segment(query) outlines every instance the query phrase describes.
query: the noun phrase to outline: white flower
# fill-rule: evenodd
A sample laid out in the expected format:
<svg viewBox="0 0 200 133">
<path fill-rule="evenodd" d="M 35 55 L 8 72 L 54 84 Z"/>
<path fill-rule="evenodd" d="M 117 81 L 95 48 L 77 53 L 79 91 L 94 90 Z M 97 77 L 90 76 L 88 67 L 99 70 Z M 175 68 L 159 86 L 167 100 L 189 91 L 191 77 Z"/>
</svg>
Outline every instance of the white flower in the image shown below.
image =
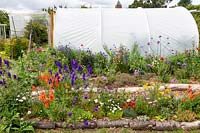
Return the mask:
<svg viewBox="0 0 200 133">
<path fill-rule="evenodd" d="M 132 99 L 127 99 L 127 102 L 130 102 L 131 100 Z"/>
<path fill-rule="evenodd" d="M 98 103 L 98 99 L 95 99 L 94 102 L 97 103 Z M 100 102 L 100 104 L 101 104 L 101 103 Z"/>
<path fill-rule="evenodd" d="M 118 109 L 115 107 L 112 109 L 115 111 Z"/>
<path fill-rule="evenodd" d="M 26 100 L 26 97 L 24 96 L 21 98 L 24 100 Z"/>
<path fill-rule="evenodd" d="M 28 115 L 31 114 L 31 111 L 28 111 L 27 113 Z"/>
<path fill-rule="evenodd" d="M 18 99 L 20 96 L 21 95 L 17 95 Z"/>
<path fill-rule="evenodd" d="M 100 102 L 101 107 L 104 103 Z"/>
<path fill-rule="evenodd" d="M 35 91 L 33 91 L 32 94 L 32 96 L 35 96 L 39 94 Z"/>
<path fill-rule="evenodd" d="M 18 99 L 15 100 L 18 101 Z"/>
<path fill-rule="evenodd" d="M 25 118 L 21 118 L 19 119 L 23 121 L 24 119 Z"/>
<path fill-rule="evenodd" d="M 22 102 L 23 102 L 23 99 L 21 99 L 17 101 Z"/>
</svg>

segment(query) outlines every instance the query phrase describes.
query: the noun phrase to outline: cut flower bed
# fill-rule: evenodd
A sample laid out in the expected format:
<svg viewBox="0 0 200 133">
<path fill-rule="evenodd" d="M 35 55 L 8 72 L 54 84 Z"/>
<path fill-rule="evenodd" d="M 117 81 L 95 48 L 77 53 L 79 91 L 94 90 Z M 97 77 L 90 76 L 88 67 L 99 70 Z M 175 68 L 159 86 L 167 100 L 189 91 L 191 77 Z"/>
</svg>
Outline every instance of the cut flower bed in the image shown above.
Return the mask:
<svg viewBox="0 0 200 133">
<path fill-rule="evenodd" d="M 17 61 L 11 61 L 0 58 L 0 65 L 1 69 L 0 73 L 1 77 L 0 82 L 1 86 L 0 91 L 0 107 L 2 123 L 0 126 L 0 130 L 9 132 L 16 131 L 34 131 L 32 125 L 38 128 L 45 128 L 45 123 L 53 129 L 60 126 L 74 129 L 77 128 L 82 128 L 121 127 L 125 126 L 135 129 L 139 129 L 160 130 L 161 125 L 165 125 L 167 127 L 172 126 L 171 130 L 186 126 L 181 126 L 182 122 L 192 122 L 200 119 L 200 94 L 198 90 L 193 90 L 190 85 L 185 91 L 173 91 L 169 88 L 160 89 L 160 83 L 144 83 L 143 87 L 134 92 L 117 91 L 117 87 L 132 82 L 125 81 L 119 84 L 114 77 L 121 78 L 115 75 L 118 68 L 114 68 L 117 66 L 107 66 L 105 60 L 107 56 L 102 53 L 95 56 L 90 51 L 77 53 L 68 48 L 64 51 L 59 51 L 52 49 L 45 51 L 35 51 L 25 55 Z M 142 83 L 137 79 L 145 76 L 134 71 L 136 76 L 135 78 L 129 77 L 128 79 L 137 83 Z M 120 80 L 125 79 L 127 75 L 125 73 Z M 100 78 L 99 80 L 93 82 L 94 78 Z M 30 121 L 30 120 L 38 119 L 38 122 Z M 169 126 L 163 124 L 165 120 Z M 115 82 L 114 86 L 110 83 Z M 172 120 L 177 122 L 170 123 Z M 196 122 L 198 126 L 200 124 Z M 195 128 L 199 128 L 197 125 Z M 97 69 L 101 68 L 105 69 Z"/>
</svg>

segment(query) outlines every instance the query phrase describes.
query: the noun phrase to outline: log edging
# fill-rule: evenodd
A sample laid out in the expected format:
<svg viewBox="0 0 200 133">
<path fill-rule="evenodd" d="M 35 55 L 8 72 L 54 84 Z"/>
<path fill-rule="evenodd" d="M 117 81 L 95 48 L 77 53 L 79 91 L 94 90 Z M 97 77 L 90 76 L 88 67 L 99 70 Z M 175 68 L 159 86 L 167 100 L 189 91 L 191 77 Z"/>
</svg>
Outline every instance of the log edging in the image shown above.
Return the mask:
<svg viewBox="0 0 200 133">
<path fill-rule="evenodd" d="M 82 123 L 77 123 L 75 124 L 63 122 L 51 122 L 41 121 L 27 120 L 27 122 L 32 123 L 33 127 L 37 129 L 54 129 L 59 128 L 76 130 L 74 129 L 87 129 L 106 128 L 129 128 L 135 130 L 147 130 L 166 131 L 171 131 L 179 129 L 188 130 L 193 130 L 200 129 L 200 121 L 188 122 L 179 122 L 171 120 L 169 121 L 157 121 L 153 120 L 147 121 L 141 121 L 134 119 L 122 119 L 120 120 L 109 121 L 107 120 L 100 120 L 88 121 L 88 125 L 84 125 L 83 121 Z"/>
</svg>

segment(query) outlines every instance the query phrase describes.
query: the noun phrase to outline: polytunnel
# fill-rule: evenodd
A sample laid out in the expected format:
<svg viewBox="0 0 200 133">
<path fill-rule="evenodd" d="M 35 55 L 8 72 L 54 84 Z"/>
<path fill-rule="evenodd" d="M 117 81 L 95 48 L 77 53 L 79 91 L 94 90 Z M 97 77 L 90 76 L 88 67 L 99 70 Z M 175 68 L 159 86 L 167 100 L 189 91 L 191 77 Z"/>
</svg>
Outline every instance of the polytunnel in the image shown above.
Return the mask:
<svg viewBox="0 0 200 133">
<path fill-rule="evenodd" d="M 58 9 L 55 14 L 54 23 L 54 47 L 58 47 L 62 45 L 68 45 L 72 47 L 84 49 L 89 49 L 95 52 L 104 51 L 103 45 L 105 45 L 109 48 L 119 47 L 121 45 L 131 49 L 134 44 L 137 44 L 140 52 L 144 55 L 145 53 L 162 56 L 166 56 L 171 54 L 175 54 L 175 52 L 181 52 L 197 47 L 199 42 L 199 35 L 197 25 L 193 17 L 190 12 L 186 9 L 182 7 L 178 7 L 174 8 L 150 8 L 142 9 L 144 8 L 126 9 L 125 8 L 119 9 L 102 8 L 90 9 Z"/>
</svg>

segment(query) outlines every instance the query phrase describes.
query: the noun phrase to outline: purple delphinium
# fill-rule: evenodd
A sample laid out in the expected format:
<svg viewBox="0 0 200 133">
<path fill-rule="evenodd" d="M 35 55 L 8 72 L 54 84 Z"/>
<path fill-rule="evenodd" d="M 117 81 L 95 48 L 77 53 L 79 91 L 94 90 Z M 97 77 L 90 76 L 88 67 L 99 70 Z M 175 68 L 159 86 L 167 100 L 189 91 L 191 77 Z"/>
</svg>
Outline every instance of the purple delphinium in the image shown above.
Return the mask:
<svg viewBox="0 0 200 133">
<path fill-rule="evenodd" d="M 2 58 L 0 56 L 0 67 L 2 67 Z"/>
<path fill-rule="evenodd" d="M 76 101 L 72 101 L 72 105 L 75 106 L 76 105 Z"/>
<path fill-rule="evenodd" d="M 61 67 L 60 69 L 59 67 L 59 73 L 62 74 L 63 74 L 62 71 Z"/>
<path fill-rule="evenodd" d="M 83 73 L 82 78 L 83 81 L 87 80 L 86 79 L 86 75 L 87 74 Z"/>
<path fill-rule="evenodd" d="M 82 68 L 79 64 L 77 70 L 79 72 L 83 71 L 82 70 Z"/>
<path fill-rule="evenodd" d="M 14 74 L 13 77 L 15 79 L 18 77 Z"/>
<path fill-rule="evenodd" d="M 9 71 L 7 74 L 10 79 L 11 77 L 11 73 Z"/>
<path fill-rule="evenodd" d="M 92 67 L 88 66 L 87 71 L 88 69 L 88 76 L 91 76 L 92 74 Z"/>
<path fill-rule="evenodd" d="M 95 106 L 94 109 L 95 112 L 98 112 L 99 108 L 98 110 L 98 106 Z"/>
<path fill-rule="evenodd" d="M 9 69 L 10 65 L 10 64 L 8 60 L 4 59 L 4 63 Z"/>
<path fill-rule="evenodd" d="M 1 79 L 0 81 L 0 85 L 3 85 L 3 81 Z"/>
<path fill-rule="evenodd" d="M 64 70 L 67 74 L 68 72 L 68 68 L 66 64 L 64 64 Z"/>
<path fill-rule="evenodd" d="M 59 73 L 58 75 L 58 72 L 56 72 L 55 77 L 58 77 Z"/>
<path fill-rule="evenodd" d="M 84 126 L 88 127 L 89 125 L 88 121 L 84 120 L 83 122 Z"/>
<path fill-rule="evenodd" d="M 78 65 L 77 61 L 73 59 L 71 62 L 72 69 L 76 69 Z"/>
<path fill-rule="evenodd" d="M 49 75 L 52 75 L 52 70 L 47 71 L 51 74 Z"/>
<path fill-rule="evenodd" d="M 3 75 L 3 71 L 0 70 L 0 76 Z"/>
<path fill-rule="evenodd" d="M 76 76 L 74 72 L 71 77 L 71 85 L 74 86 L 76 78 Z"/>
<path fill-rule="evenodd" d="M 68 114 L 68 117 L 71 117 L 72 115 L 72 113 L 70 111 Z"/>
<path fill-rule="evenodd" d="M 89 98 L 87 94 L 86 96 L 85 94 L 84 99 L 88 99 Z"/>
</svg>

